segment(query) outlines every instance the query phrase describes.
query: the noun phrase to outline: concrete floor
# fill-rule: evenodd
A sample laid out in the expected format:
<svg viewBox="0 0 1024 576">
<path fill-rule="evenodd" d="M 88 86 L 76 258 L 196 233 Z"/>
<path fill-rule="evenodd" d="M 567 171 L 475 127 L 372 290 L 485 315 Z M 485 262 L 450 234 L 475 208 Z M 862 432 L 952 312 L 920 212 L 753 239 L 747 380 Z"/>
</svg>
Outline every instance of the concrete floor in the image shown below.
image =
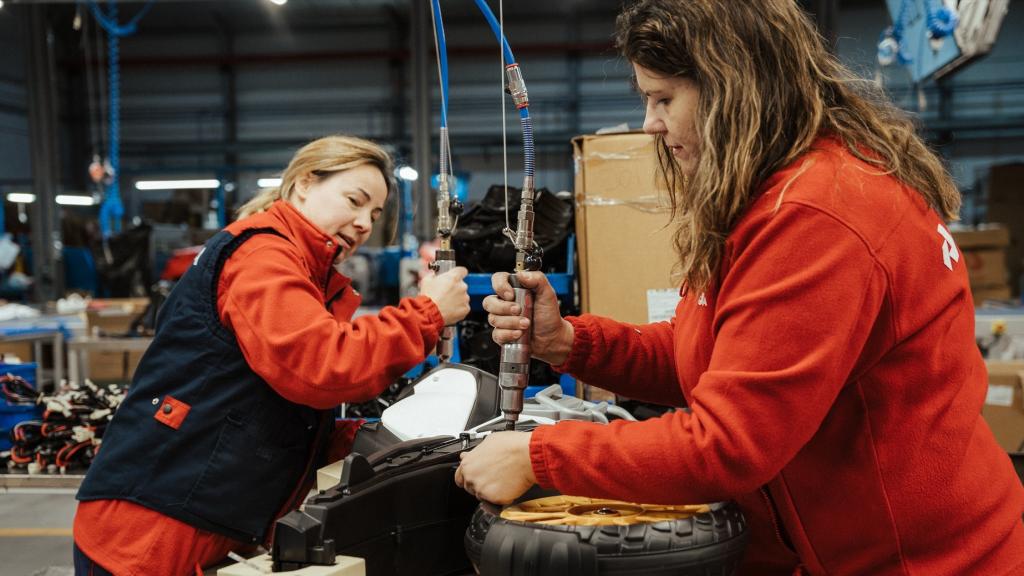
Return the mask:
<svg viewBox="0 0 1024 576">
<path fill-rule="evenodd" d="M 0 574 L 12 576 L 72 576 L 72 524 L 75 508 L 74 490 L 66 489 L 34 490 L 21 489 L 6 491 L 0 489 Z"/>
</svg>

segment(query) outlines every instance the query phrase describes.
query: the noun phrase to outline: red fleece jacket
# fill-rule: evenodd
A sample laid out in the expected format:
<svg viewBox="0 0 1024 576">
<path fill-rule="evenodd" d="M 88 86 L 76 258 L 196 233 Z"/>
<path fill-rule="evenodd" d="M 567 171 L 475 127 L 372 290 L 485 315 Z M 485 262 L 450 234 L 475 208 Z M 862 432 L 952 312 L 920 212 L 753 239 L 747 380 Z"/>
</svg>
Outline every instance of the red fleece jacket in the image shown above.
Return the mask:
<svg viewBox="0 0 1024 576">
<path fill-rule="evenodd" d="M 390 383 L 423 359 L 436 344 L 444 322 L 435 304 L 426 296 L 402 300 L 397 307 L 386 307 L 378 314 L 351 319 L 361 300 L 348 279 L 333 270 L 333 260 L 338 246 L 290 204 L 280 200 L 266 212 L 235 222 L 226 229 L 236 235 L 247 228 L 270 227 L 287 237 L 259 233 L 242 244 L 225 262 L 218 285 L 217 306 L 221 321 L 235 336 L 250 367 L 282 396 L 293 402 L 325 410 L 344 402 L 364 401 L 380 394 Z M 75 543 L 95 562 L 117 575 L 171 575 L 192 574 L 196 565 L 205 566 L 222 560 L 230 550 L 241 550 L 249 546 L 220 535 L 198 529 L 131 502 L 114 500 L 80 502 L 74 522 Z M 336 461 L 350 450 L 356 426 L 339 426 L 327 451 Z"/>
<path fill-rule="evenodd" d="M 985 368 L 974 341 L 974 312 L 963 261 L 938 216 L 917 193 L 854 157 L 837 141 L 820 140 L 813 151 L 771 177 L 728 237 L 724 262 L 715 288 L 701 294 L 685 293 L 671 322 L 635 326 L 587 315 L 570 319 L 576 332 L 572 353 L 561 368 L 588 382 L 633 398 L 692 408 L 642 422 L 615 422 L 607 426 L 569 421 L 534 431 L 529 449 L 538 483 L 567 493 L 657 503 L 687 503 L 736 499 L 748 517 L 752 537 L 742 573 L 755 575 L 792 574 L 799 566 L 805 573 L 939 576 L 1024 574 L 1024 489 L 980 414 L 988 383 Z"/>
</svg>

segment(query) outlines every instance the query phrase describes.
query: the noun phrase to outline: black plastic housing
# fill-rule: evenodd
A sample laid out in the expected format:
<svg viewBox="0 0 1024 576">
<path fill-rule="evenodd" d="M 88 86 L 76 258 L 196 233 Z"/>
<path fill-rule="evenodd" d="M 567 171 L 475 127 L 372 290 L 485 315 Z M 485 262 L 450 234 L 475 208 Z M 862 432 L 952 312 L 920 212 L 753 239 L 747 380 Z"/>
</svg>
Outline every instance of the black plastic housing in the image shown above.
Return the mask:
<svg viewBox="0 0 1024 576">
<path fill-rule="evenodd" d="M 332 565 L 336 554 L 365 558 L 368 575 L 386 575 L 463 574 L 471 568 L 463 547 L 463 536 L 470 519 L 479 502 L 454 484 L 454 471 L 458 464 L 458 454 L 479 442 L 447 437 L 437 437 L 400 443 L 368 459 L 356 453 L 345 459 L 345 472 L 339 485 L 310 498 L 302 511 L 293 511 L 277 521 L 272 551 L 275 571 L 293 570 L 313 564 Z"/>
</svg>

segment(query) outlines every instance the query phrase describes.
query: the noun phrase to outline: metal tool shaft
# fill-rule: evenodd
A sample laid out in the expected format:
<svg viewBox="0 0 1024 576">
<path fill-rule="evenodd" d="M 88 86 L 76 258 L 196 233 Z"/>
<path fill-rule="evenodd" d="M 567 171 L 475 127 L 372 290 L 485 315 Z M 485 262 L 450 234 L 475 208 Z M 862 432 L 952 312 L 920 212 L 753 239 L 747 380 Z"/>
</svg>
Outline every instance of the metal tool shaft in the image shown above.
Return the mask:
<svg viewBox="0 0 1024 576">
<path fill-rule="evenodd" d="M 500 389 L 500 408 L 504 416 L 506 430 L 514 430 L 523 407 L 524 392 L 529 382 L 529 375 L 531 351 L 532 321 L 530 328 L 524 330 L 520 338 L 502 346 L 501 357 L 498 377 Z M 513 275 L 508 278 L 515 294 L 515 302 L 519 305 L 522 317 L 533 319 L 533 292 L 522 286 L 517 277 Z"/>
<path fill-rule="evenodd" d="M 455 325 L 446 325 L 443 329 L 439 340 L 436 347 L 436 355 L 441 363 L 447 362 L 453 357 L 454 351 L 454 345 Z M 455 255 L 454 250 L 448 249 L 441 249 L 436 252 L 435 260 L 432 266 L 437 274 L 442 274 L 451 270 L 456 266 Z"/>
</svg>

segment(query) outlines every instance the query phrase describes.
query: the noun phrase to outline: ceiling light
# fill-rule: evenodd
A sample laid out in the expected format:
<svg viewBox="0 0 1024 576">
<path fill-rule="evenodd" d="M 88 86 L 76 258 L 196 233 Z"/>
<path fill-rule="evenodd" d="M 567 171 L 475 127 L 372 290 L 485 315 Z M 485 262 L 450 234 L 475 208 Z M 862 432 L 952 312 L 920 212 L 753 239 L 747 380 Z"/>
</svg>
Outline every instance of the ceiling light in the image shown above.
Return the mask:
<svg viewBox="0 0 1024 576">
<path fill-rule="evenodd" d="M 396 174 L 400 179 L 412 182 L 418 180 L 418 173 L 415 169 L 410 166 L 402 166 L 397 170 Z"/>
<path fill-rule="evenodd" d="M 89 206 L 94 205 L 94 200 L 92 196 L 76 195 L 57 195 L 55 199 L 56 203 L 62 205 Z"/>
<path fill-rule="evenodd" d="M 160 180 L 148 181 L 144 180 L 136 182 L 135 187 L 139 190 L 166 190 L 189 189 L 214 189 L 220 187 L 220 181 L 216 179 L 197 179 L 195 180 Z"/>
<path fill-rule="evenodd" d="M 35 195 L 31 193 L 8 193 L 6 197 L 7 201 L 14 203 L 31 203 L 35 201 Z M 2 0 L 0 0 L 0 5 L 2 5 Z"/>
<path fill-rule="evenodd" d="M 286 4 L 288 0 L 270 0 L 273 4 L 278 5 L 282 5 Z"/>
<path fill-rule="evenodd" d="M 260 188 L 274 188 L 280 186 L 282 179 L 278 177 L 268 177 L 266 178 L 259 178 L 257 181 L 257 186 Z"/>
</svg>

